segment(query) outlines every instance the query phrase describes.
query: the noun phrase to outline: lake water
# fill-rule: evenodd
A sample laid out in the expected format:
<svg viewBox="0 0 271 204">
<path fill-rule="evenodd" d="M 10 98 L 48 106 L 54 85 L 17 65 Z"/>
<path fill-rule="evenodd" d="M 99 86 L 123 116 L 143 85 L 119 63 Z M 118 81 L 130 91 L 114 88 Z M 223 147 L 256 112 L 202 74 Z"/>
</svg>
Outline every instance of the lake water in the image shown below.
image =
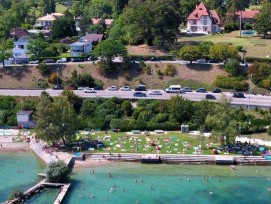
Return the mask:
<svg viewBox="0 0 271 204">
<path fill-rule="evenodd" d="M 34 185 L 40 181 L 37 176 L 37 174 L 42 172 L 46 169 L 44 163 L 31 152 L 33 151 L 18 151 L 16 152 L 0 152 L 0 203 L 6 200 L 12 190 L 20 188 L 20 189 L 25 190 Z M 20 172 L 16 172 L 19 168 Z"/>
<path fill-rule="evenodd" d="M 115 203 L 119 204 L 136 203 L 157 204 L 168 203 L 207 204 L 236 203 L 271 203 L 271 193 L 266 190 L 271 187 L 271 182 L 269 178 L 271 175 L 271 167 L 249 166 L 237 166 L 237 170 L 233 170 L 228 166 L 205 165 L 201 166 L 197 165 L 177 165 L 129 163 L 110 163 L 109 165 L 97 166 L 86 168 L 74 168 L 72 175 L 72 186 L 64 202 L 69 204 L 78 203 Z M 88 173 L 94 169 L 96 174 Z M 107 176 L 110 171 L 112 177 Z M 96 196 L 91 199 L 90 194 Z M 208 180 L 203 181 L 205 176 Z"/>
</svg>

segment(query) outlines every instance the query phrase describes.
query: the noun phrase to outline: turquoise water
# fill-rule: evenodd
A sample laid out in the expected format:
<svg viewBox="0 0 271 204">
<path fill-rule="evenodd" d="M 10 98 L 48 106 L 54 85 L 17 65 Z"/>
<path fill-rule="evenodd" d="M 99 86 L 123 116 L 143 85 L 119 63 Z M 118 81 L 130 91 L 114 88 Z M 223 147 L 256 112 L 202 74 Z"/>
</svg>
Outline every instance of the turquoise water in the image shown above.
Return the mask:
<svg viewBox="0 0 271 204">
<path fill-rule="evenodd" d="M 1 130 L 0 132 L 0 136 L 8 136 L 12 135 L 12 132 L 7 130 Z"/>
<path fill-rule="evenodd" d="M 51 188 L 49 188 L 45 189 L 42 193 L 38 194 L 36 194 L 30 199 L 25 202 L 25 204 L 47 204 L 54 203 L 55 200 L 57 196 L 60 189 L 56 188 L 55 189 Z"/>
<path fill-rule="evenodd" d="M 23 190 L 27 190 L 30 187 L 36 184 L 40 180 L 37 178 L 37 174 L 43 172 L 45 168 L 45 165 L 30 151 L 18 151 L 16 152 L 0 152 L 0 203 L 6 200 L 12 190 L 19 188 Z M 19 168 L 20 172 L 16 172 Z"/>
<path fill-rule="evenodd" d="M 240 34 L 245 35 L 256 35 L 256 31 L 252 30 L 248 30 L 246 31 L 242 31 L 242 33 Z"/>
<path fill-rule="evenodd" d="M 72 186 L 64 202 L 69 204 L 78 203 L 111 203 L 124 204 L 137 202 L 146 204 L 179 203 L 196 204 L 247 203 L 271 203 L 271 194 L 267 190 L 271 185 L 271 180 L 267 177 L 271 177 L 271 167 L 237 166 L 237 170 L 233 170 L 228 166 L 204 165 L 205 166 L 193 165 L 169 165 L 164 164 L 152 165 L 136 163 L 110 163 L 110 165 L 97 166 L 80 168 L 74 168 L 72 175 Z M 204 177 L 208 177 L 208 181 L 204 181 Z M 96 197 L 90 198 L 89 193 Z M 90 173 L 94 168 L 95 174 Z M 112 177 L 107 176 L 110 171 Z M 109 191 L 113 186 L 113 192 Z M 186 177 L 190 179 L 188 182 Z"/>
</svg>

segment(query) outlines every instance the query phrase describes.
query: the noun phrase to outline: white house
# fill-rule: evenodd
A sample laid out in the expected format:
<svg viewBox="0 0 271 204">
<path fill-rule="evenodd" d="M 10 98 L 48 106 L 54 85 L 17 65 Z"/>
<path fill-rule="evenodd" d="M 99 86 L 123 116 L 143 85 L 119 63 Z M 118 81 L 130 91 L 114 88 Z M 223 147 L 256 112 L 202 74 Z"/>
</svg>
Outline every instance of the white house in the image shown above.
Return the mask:
<svg viewBox="0 0 271 204">
<path fill-rule="evenodd" d="M 201 2 L 192 13 L 188 16 L 187 21 L 187 34 L 206 34 L 211 33 L 220 32 L 221 28 L 221 20 L 215 10 L 208 10 L 202 2 Z"/>
<path fill-rule="evenodd" d="M 28 56 L 26 55 L 26 51 L 27 51 L 26 47 L 28 43 L 29 39 L 28 37 L 24 37 L 20 38 L 16 41 L 14 43 L 14 48 L 12 49 L 13 57 L 13 63 L 17 63 L 19 62 L 24 63 L 22 62 L 27 63 L 28 61 Z"/>
<path fill-rule="evenodd" d="M 20 111 L 16 113 L 17 117 L 17 121 L 18 127 L 23 128 L 34 128 L 35 126 L 35 124 L 33 120 L 32 121 L 32 117 L 33 111 Z"/>
<path fill-rule="evenodd" d="M 70 45 L 70 52 L 72 57 L 80 57 L 81 55 L 90 53 L 92 50 L 92 43 L 86 40 L 80 40 L 71 44 Z"/>
<path fill-rule="evenodd" d="M 38 18 L 36 22 L 35 27 L 43 27 L 48 29 L 51 28 L 51 27 L 53 23 L 56 19 L 61 17 L 65 15 L 61 13 L 50 13 L 52 14 L 48 14 L 44 16 Z"/>
</svg>

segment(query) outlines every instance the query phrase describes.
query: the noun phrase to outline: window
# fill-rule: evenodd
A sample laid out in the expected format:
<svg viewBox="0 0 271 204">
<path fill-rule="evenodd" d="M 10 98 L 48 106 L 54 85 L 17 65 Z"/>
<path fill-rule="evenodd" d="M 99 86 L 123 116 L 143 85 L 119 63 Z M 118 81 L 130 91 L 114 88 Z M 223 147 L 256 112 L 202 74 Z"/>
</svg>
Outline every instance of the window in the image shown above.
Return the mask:
<svg viewBox="0 0 271 204">
<path fill-rule="evenodd" d="M 196 25 L 197 23 L 196 19 L 195 21 L 194 19 L 192 22 L 192 25 Z"/>
<path fill-rule="evenodd" d="M 19 50 L 20 49 L 24 49 L 24 45 L 18 45 Z"/>
<path fill-rule="evenodd" d="M 203 20 L 203 25 L 207 25 L 207 20 Z"/>
</svg>

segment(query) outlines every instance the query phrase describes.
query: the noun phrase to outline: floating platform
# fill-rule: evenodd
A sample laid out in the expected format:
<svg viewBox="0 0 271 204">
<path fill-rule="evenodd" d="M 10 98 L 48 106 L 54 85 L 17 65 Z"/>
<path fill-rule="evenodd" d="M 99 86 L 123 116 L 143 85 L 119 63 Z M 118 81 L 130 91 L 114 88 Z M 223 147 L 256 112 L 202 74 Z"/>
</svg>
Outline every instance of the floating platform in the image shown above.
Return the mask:
<svg viewBox="0 0 271 204">
<path fill-rule="evenodd" d="M 149 163 L 154 164 L 161 163 L 161 160 L 160 155 L 152 154 L 145 154 L 141 156 L 141 162 L 144 163 Z"/>
</svg>

